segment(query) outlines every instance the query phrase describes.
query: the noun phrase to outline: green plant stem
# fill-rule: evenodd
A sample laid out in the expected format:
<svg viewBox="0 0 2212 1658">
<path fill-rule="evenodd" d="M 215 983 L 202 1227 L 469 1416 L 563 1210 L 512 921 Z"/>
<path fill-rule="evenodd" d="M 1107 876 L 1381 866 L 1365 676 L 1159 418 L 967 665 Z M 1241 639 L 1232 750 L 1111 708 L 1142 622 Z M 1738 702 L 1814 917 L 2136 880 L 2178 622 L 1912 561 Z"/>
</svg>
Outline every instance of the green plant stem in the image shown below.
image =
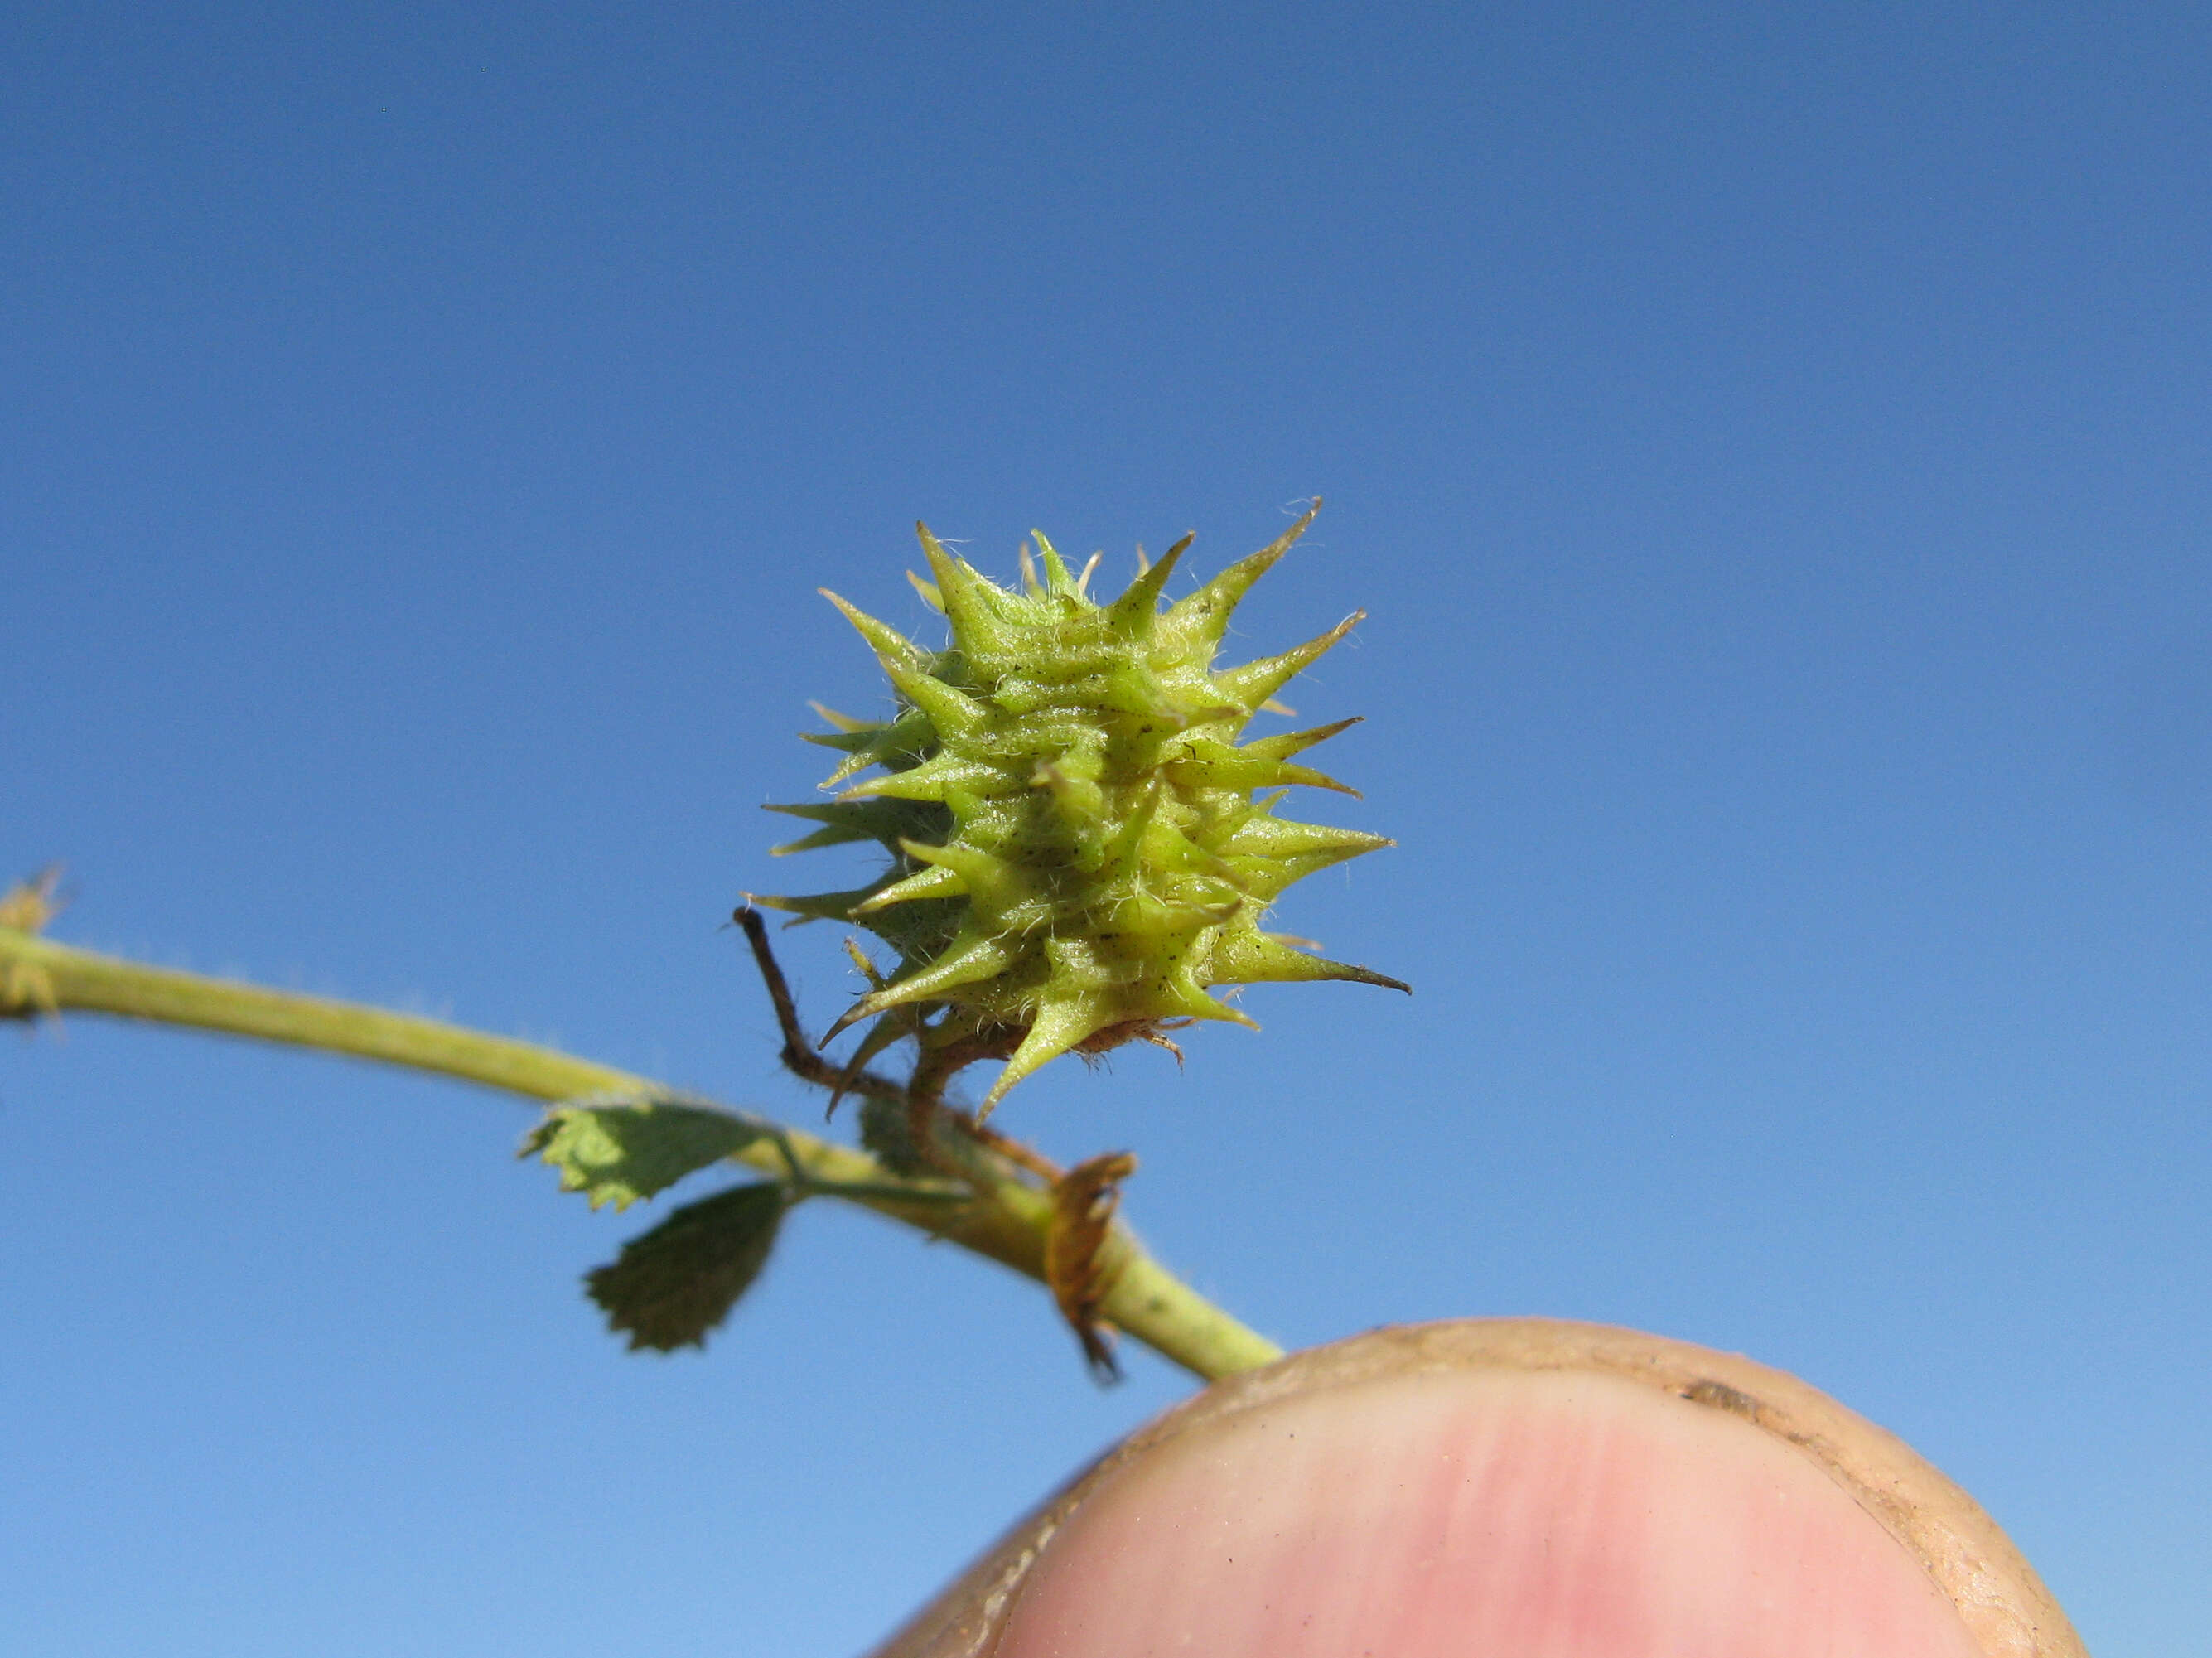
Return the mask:
<svg viewBox="0 0 2212 1658">
<path fill-rule="evenodd" d="M 552 1102 L 595 1093 L 667 1091 L 650 1079 L 537 1045 L 416 1016 L 148 965 L 61 944 L 0 926 L 0 1012 L 15 984 L 16 1012 L 28 1012 L 33 1004 L 224 1033 L 370 1060 L 459 1078 Z M 810 1178 L 860 1191 L 827 1193 L 946 1239 L 1042 1281 L 1050 1200 L 1042 1190 L 1009 1181 L 950 1211 L 927 1181 L 907 1182 L 867 1153 L 787 1127 L 782 1133 Z M 1268 1363 L 1282 1351 L 1182 1283 L 1119 1228 L 1126 1263 L 1102 1310 L 1114 1325 L 1206 1380 Z M 738 1160 L 777 1175 L 787 1173 L 775 1145 L 764 1139 L 738 1154 Z"/>
</svg>

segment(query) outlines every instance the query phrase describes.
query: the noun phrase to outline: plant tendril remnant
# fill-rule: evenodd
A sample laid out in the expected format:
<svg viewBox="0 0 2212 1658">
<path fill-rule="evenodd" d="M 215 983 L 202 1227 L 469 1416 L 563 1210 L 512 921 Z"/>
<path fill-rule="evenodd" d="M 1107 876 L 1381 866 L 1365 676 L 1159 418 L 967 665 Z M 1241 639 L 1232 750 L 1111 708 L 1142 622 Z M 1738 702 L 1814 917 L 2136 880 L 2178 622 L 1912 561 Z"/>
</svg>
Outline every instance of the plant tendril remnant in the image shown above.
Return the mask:
<svg viewBox="0 0 2212 1658">
<path fill-rule="evenodd" d="M 840 1096 L 847 1093 L 902 1102 L 908 1097 L 908 1087 L 855 1066 L 840 1068 L 827 1061 L 805 1034 L 787 981 L 773 952 L 762 917 L 750 902 L 733 911 L 732 920 L 744 933 L 757 969 L 769 993 L 782 1042 L 778 1060 L 804 1082 L 831 1090 L 832 1097 L 824 1116 L 833 1114 Z"/>
</svg>

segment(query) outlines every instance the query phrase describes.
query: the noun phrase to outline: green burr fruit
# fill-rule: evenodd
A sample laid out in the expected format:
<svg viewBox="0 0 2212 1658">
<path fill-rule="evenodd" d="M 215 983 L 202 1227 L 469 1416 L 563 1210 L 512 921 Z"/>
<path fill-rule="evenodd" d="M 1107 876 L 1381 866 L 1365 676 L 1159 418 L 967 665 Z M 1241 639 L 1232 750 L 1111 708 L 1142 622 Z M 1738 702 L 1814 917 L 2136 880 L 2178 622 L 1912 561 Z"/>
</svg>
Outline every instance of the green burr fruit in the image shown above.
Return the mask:
<svg viewBox="0 0 2212 1658">
<path fill-rule="evenodd" d="M 1007 1057 L 983 1109 L 1048 1060 L 1073 1049 L 1092 1054 L 1197 1019 L 1255 1023 L 1210 993 L 1212 987 L 1256 982 L 1350 980 L 1405 989 L 1396 980 L 1309 953 L 1261 926 L 1271 904 L 1297 878 L 1391 842 L 1376 835 L 1286 821 L 1274 813 L 1289 785 L 1351 791 L 1295 757 L 1355 720 L 1239 743 L 1245 726 L 1281 686 L 1346 635 L 1362 612 L 1306 645 L 1237 667 L 1213 664 L 1232 610 L 1311 523 L 1311 510 L 1280 538 L 1163 609 L 1163 588 L 1192 537 L 1187 536 L 1109 604 L 1085 593 L 1097 559 L 1076 577 L 1040 533 L 1041 580 L 1024 550 L 1022 591 L 998 586 L 917 526 L 934 580 L 915 583 L 951 625 L 948 648 L 932 653 L 825 591 L 872 648 L 898 695 L 897 712 L 879 724 L 823 713 L 836 729 L 811 738 L 846 755 L 824 787 L 842 790 L 830 804 L 771 806 L 823 826 L 777 853 L 873 840 L 890 853 L 890 868 L 865 889 L 758 902 L 806 917 L 850 920 L 879 935 L 899 957 L 830 1032 L 874 1018 L 861 1058 L 911 1034 L 927 1047 Z"/>
</svg>

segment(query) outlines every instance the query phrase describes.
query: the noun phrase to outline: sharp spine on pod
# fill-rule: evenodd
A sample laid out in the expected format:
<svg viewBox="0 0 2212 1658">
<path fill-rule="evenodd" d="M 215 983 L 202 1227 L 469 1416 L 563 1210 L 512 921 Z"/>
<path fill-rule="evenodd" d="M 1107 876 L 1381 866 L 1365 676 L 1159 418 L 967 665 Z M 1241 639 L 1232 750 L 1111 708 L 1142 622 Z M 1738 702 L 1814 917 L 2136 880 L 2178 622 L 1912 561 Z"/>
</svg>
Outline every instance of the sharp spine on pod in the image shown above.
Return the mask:
<svg viewBox="0 0 2212 1658">
<path fill-rule="evenodd" d="M 829 593 L 873 651 L 900 698 L 893 718 L 872 723 L 817 709 L 835 729 L 811 738 L 846 755 L 825 787 L 841 791 L 830 803 L 769 807 L 821 825 L 779 853 L 848 841 L 878 841 L 891 859 L 881 878 L 857 891 L 757 900 L 807 919 L 846 919 L 878 934 L 898 954 L 898 966 L 848 1009 L 830 1034 L 874 1017 L 872 1051 L 899 1035 L 1007 1061 L 982 1110 L 1048 1060 L 1070 1050 L 1095 1054 L 1195 1019 L 1254 1023 L 1210 993 L 1218 985 L 1334 979 L 1407 988 L 1396 980 L 1310 953 L 1261 927 L 1268 908 L 1290 884 L 1315 871 L 1392 843 L 1377 835 L 1279 819 L 1273 810 L 1291 785 L 1353 792 L 1292 758 L 1356 721 L 1238 743 L 1244 726 L 1287 681 L 1347 635 L 1362 612 L 1302 647 L 1236 668 L 1212 664 L 1235 606 L 1311 523 L 1319 501 L 1284 536 L 1163 609 L 1164 586 L 1193 538 L 1186 536 L 1109 604 L 1087 597 L 1097 556 L 1075 576 L 1041 532 L 1015 592 L 992 582 L 917 525 L 931 576 L 910 579 L 951 627 L 949 647 L 932 653 Z"/>
</svg>

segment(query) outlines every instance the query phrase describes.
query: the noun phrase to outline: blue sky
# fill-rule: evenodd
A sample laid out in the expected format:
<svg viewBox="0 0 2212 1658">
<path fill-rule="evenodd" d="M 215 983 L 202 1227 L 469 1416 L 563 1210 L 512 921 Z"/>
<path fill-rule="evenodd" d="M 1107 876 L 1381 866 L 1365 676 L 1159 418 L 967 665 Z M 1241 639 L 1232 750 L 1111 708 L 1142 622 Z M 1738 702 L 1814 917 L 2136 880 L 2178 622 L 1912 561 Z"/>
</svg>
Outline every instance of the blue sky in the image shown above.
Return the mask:
<svg viewBox="0 0 2212 1658">
<path fill-rule="evenodd" d="M 1791 1368 L 1917 1443 L 2008 1525 L 2101 1653 L 2184 1651 L 2210 1622 L 2212 1279 L 2212 21 L 2191 7 L 1125 8 L 129 8 L 0 10 L 0 525 L 12 716 L 0 725 L 0 871 L 67 861 L 77 897 L 58 936 L 174 963 L 450 1013 L 805 1121 L 817 1103 L 774 1070 L 771 1021 L 722 920 L 738 892 L 829 884 L 764 853 L 823 773 L 805 701 L 866 707 L 874 669 L 817 586 L 911 627 L 917 516 L 1003 575 L 1031 526 L 1115 569 L 1194 528 L 1194 577 L 1274 537 L 1297 500 L 1328 497 L 1317 527 L 1239 614 L 1243 654 L 1280 649 L 1364 605 L 1369 622 L 1287 696 L 1308 721 L 1366 715 L 1326 756 L 1366 798 L 1304 805 L 1401 844 L 1293 890 L 1279 924 L 1417 985 L 1255 989 L 1264 1033 L 1194 1032 L 1185 1071 L 1146 1051 L 1024 1084 L 1000 1121 L 1062 1156 L 1137 1150 L 1127 1212 L 1162 1255 L 1249 1321 L 1294 1346 L 1407 1318 L 1534 1312 L 1638 1325 Z M 651 1218 L 593 1215 L 511 1154 L 532 1114 L 463 1087 L 88 1017 L 0 1054 L 0 1118 L 16 1170 L 0 1264 L 13 1471 L 0 1500 L 0 1593 L 27 1654 L 583 1654 L 705 1644 L 773 1657 L 857 1651 L 1080 1460 L 1184 1391 L 1181 1375 L 1139 1354 L 1123 1388 L 1096 1391 L 1030 1285 L 859 1215 L 802 1211 L 761 1287 L 703 1356 L 632 1357 L 600 1329 L 575 1280 Z M 815 1023 L 846 1001 L 836 934 L 785 938 Z"/>
</svg>

